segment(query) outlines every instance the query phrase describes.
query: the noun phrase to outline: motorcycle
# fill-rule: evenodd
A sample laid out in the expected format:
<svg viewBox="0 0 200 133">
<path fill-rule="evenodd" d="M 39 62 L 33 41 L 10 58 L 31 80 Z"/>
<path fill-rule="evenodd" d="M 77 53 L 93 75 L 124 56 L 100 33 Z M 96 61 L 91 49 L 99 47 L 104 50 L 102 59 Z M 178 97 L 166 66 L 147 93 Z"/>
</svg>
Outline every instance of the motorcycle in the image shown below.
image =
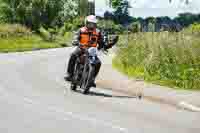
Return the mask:
<svg viewBox="0 0 200 133">
<path fill-rule="evenodd" d="M 95 67 L 98 62 L 98 48 L 94 47 L 87 47 L 89 48 L 82 49 L 82 53 L 79 58 L 76 59 L 76 64 L 75 62 L 74 70 L 71 83 L 71 90 L 76 91 L 78 86 L 82 89 L 84 94 L 90 93 L 89 92 L 89 91 L 92 86 L 90 85 L 94 82 L 95 78 Z M 109 45 L 108 42 L 108 35 L 106 34 L 104 34 L 104 38 L 103 39 L 105 43 L 105 45 Z M 118 36 L 117 36 L 113 39 L 113 43 L 109 44 L 111 45 L 115 45 L 118 40 Z M 109 53 L 108 52 L 106 49 L 102 48 L 101 51 L 105 54 Z"/>
<path fill-rule="evenodd" d="M 76 91 L 77 87 L 80 86 L 80 87 L 83 91 L 84 94 L 87 94 L 92 86 L 91 87 L 91 83 L 93 83 L 95 79 L 95 66 L 98 62 L 97 63 L 98 56 L 97 58 L 98 49 L 95 47 L 88 47 L 90 48 L 82 49 L 82 53 L 79 58 L 76 59 L 76 63 L 75 63 L 73 75 L 71 83 L 71 90 Z"/>
</svg>

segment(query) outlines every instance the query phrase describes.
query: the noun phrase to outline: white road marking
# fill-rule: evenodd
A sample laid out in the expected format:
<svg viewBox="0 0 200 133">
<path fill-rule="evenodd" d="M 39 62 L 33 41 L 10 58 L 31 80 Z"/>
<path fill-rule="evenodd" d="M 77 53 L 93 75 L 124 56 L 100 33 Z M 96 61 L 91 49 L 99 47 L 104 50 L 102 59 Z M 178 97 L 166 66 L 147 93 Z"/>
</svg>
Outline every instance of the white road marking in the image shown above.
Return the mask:
<svg viewBox="0 0 200 133">
<path fill-rule="evenodd" d="M 179 102 L 179 106 L 185 109 L 192 110 L 190 111 L 200 112 L 200 108 L 191 104 L 187 103 L 183 101 L 181 102 Z"/>
</svg>

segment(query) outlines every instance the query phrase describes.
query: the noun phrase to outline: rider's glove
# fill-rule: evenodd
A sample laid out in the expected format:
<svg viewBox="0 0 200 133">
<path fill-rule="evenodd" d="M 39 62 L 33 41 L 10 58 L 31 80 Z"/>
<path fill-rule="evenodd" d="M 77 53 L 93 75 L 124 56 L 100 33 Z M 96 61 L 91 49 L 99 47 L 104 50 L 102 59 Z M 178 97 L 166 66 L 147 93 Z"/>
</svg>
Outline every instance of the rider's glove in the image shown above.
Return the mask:
<svg viewBox="0 0 200 133">
<path fill-rule="evenodd" d="M 114 36 L 111 40 L 109 44 L 105 46 L 105 49 L 107 49 L 111 48 L 118 42 L 119 38 L 119 36 Z"/>
<path fill-rule="evenodd" d="M 73 40 L 72 43 L 73 46 L 78 46 L 79 45 L 79 41 L 75 40 Z"/>
</svg>

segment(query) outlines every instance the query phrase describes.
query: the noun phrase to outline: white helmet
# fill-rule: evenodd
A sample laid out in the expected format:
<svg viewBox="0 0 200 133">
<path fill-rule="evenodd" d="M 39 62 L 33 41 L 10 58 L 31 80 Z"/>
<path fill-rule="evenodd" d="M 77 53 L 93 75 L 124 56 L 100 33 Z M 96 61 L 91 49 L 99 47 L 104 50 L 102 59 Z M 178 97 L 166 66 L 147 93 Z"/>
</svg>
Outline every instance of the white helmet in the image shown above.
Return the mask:
<svg viewBox="0 0 200 133">
<path fill-rule="evenodd" d="M 88 22 L 97 24 L 98 20 L 97 20 L 96 16 L 92 15 L 90 15 L 86 17 L 85 22 L 86 24 Z"/>
</svg>

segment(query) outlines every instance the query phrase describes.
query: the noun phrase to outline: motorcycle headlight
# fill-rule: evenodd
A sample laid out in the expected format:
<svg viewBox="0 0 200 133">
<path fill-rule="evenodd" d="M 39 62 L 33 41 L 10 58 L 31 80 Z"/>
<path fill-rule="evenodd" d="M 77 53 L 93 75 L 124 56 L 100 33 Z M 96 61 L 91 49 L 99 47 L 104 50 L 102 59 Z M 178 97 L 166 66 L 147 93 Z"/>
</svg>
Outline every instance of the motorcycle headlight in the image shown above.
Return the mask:
<svg viewBox="0 0 200 133">
<path fill-rule="evenodd" d="M 97 53 L 98 51 L 96 47 L 92 47 L 88 49 L 89 56 L 93 56 L 91 57 L 97 56 Z"/>
</svg>

